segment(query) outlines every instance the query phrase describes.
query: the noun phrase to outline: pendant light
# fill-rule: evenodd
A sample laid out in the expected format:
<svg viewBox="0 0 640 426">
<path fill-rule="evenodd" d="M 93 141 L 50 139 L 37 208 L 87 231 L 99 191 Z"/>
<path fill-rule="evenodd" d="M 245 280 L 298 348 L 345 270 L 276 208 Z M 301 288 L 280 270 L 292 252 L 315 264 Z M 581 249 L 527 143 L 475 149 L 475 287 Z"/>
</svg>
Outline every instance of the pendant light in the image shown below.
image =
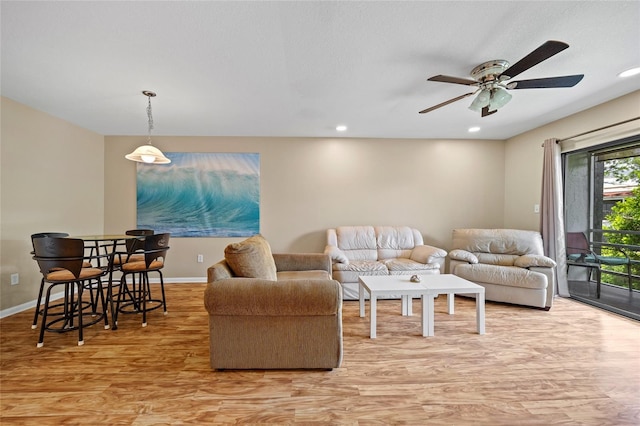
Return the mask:
<svg viewBox="0 0 640 426">
<path fill-rule="evenodd" d="M 126 155 L 125 158 L 133 161 L 151 164 L 167 164 L 172 161 L 164 155 L 158 148 L 152 146 L 151 139 L 151 131 L 153 128 L 153 121 L 151 103 L 151 97 L 155 97 L 156 93 L 149 91 L 142 91 L 142 94 L 148 97 L 147 116 L 148 114 L 148 137 L 147 144 L 139 147 L 131 153 Z"/>
</svg>

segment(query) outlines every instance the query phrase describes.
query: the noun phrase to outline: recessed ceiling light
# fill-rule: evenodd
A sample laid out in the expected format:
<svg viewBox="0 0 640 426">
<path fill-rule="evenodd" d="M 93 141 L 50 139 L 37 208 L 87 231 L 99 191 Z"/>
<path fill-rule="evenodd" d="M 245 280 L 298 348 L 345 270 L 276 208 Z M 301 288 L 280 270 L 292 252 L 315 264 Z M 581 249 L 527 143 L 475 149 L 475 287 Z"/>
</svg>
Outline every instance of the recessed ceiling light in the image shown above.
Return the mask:
<svg viewBox="0 0 640 426">
<path fill-rule="evenodd" d="M 481 128 L 476 126 L 477 127 L 470 127 L 468 130 L 468 132 L 472 133 L 480 131 Z"/>
<path fill-rule="evenodd" d="M 341 132 L 343 132 L 347 130 L 347 126 L 345 125 L 339 125 L 336 127 L 336 131 Z"/>
<path fill-rule="evenodd" d="M 635 75 L 640 74 L 640 67 L 637 67 L 624 71 L 617 75 L 620 77 L 629 77 Z"/>
</svg>

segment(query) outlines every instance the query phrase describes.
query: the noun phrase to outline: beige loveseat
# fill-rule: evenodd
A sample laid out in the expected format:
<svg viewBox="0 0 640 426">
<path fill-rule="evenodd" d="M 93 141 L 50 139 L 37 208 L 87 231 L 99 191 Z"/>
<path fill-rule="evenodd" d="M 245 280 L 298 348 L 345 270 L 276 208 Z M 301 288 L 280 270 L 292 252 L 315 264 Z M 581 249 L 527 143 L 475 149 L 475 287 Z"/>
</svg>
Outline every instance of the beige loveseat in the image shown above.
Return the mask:
<svg viewBox="0 0 640 426">
<path fill-rule="evenodd" d="M 358 277 L 372 275 L 423 275 L 444 273 L 444 268 L 447 252 L 442 249 L 424 244 L 422 235 L 418 230 L 407 226 L 343 226 L 327 230 L 327 244 L 324 252 L 331 256 L 332 262 L 333 277 L 343 285 L 343 299 L 348 300 L 358 299 Z"/>
<path fill-rule="evenodd" d="M 555 290 L 555 262 L 544 255 L 542 238 L 539 232 L 533 231 L 506 229 L 453 229 L 449 268 L 451 273 L 485 287 L 485 299 L 489 300 L 549 309 L 552 305 Z"/>
<path fill-rule="evenodd" d="M 267 242 L 258 235 L 239 243 L 231 244 L 225 249 L 225 258 L 208 268 L 208 283 L 203 299 L 209 315 L 210 349 L 210 361 L 212 369 L 331 369 L 341 366 L 343 350 L 341 287 L 339 283 L 331 279 L 331 264 L 329 256 L 322 254 L 272 254 Z"/>
</svg>

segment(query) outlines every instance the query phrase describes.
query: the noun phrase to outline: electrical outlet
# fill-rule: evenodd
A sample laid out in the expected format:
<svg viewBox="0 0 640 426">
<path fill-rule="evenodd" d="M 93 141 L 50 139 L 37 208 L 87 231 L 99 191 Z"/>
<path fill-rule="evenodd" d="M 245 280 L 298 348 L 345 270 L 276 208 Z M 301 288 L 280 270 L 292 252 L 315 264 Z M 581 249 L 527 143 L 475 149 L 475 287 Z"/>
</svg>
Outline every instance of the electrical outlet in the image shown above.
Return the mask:
<svg viewBox="0 0 640 426">
<path fill-rule="evenodd" d="M 13 273 L 15 274 L 11 274 L 11 285 L 15 285 L 19 284 L 19 274 L 17 273 Z"/>
<path fill-rule="evenodd" d="M 197 262 L 199 263 L 203 263 L 203 261 L 204 259 L 202 254 L 198 254 L 197 258 Z"/>
<path fill-rule="evenodd" d="M 534 204 L 534 213 L 538 213 L 540 212 L 540 208 L 539 204 Z"/>
</svg>

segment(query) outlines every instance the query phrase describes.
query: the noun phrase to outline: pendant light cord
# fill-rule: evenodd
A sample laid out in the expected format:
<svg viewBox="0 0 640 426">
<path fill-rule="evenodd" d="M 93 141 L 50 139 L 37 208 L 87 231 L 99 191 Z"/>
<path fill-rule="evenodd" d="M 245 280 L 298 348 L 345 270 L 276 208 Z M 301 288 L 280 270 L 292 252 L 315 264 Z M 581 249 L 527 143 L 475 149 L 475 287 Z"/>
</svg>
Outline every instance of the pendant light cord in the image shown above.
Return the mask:
<svg viewBox="0 0 640 426">
<path fill-rule="evenodd" d="M 148 144 L 152 146 L 151 139 L 151 132 L 154 127 L 153 122 L 152 111 L 151 102 L 151 98 L 149 95 L 148 100 L 147 114 L 148 116 Z"/>
</svg>

